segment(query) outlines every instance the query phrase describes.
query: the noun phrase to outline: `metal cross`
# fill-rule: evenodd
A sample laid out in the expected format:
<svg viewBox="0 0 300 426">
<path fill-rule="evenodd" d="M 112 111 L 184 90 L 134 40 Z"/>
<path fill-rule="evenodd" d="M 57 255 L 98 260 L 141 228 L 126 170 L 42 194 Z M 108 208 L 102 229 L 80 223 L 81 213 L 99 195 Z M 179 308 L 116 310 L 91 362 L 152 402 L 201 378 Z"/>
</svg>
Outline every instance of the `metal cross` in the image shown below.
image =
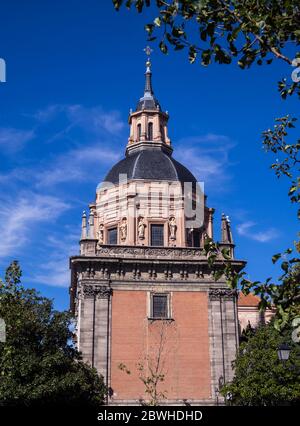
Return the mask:
<svg viewBox="0 0 300 426">
<path fill-rule="evenodd" d="M 153 51 L 149 46 L 145 46 L 147 47 L 143 49 L 147 56 L 150 57 L 150 56 Z"/>
</svg>

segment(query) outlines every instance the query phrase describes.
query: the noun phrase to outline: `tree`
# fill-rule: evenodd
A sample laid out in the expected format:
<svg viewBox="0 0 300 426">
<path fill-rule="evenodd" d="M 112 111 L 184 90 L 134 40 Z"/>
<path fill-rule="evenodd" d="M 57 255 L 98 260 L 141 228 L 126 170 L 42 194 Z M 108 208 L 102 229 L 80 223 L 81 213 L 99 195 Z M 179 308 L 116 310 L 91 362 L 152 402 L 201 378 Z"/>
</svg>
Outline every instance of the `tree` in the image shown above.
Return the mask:
<svg viewBox="0 0 300 426">
<path fill-rule="evenodd" d="M 165 364 L 168 353 L 167 336 L 168 320 L 162 320 L 156 330 L 157 332 L 156 340 L 153 345 L 151 353 L 144 356 L 136 365 L 139 380 L 143 383 L 147 400 L 141 399 L 140 401 L 141 405 L 148 406 L 159 406 L 161 402 L 167 398 L 167 392 L 161 389 L 166 377 Z M 123 371 L 130 376 L 131 372 L 124 363 L 120 363 L 118 367 L 122 371 Z"/>
<path fill-rule="evenodd" d="M 240 343 L 245 342 L 246 342 L 253 336 L 255 332 L 255 328 L 251 326 L 251 324 L 249 320 L 248 323 L 245 329 L 244 328 L 240 336 Z"/>
<path fill-rule="evenodd" d="M 300 405 L 300 349 L 299 345 L 294 343 L 291 338 L 291 329 L 287 329 L 282 335 L 270 324 L 258 327 L 253 336 L 240 345 L 238 357 L 234 363 L 235 371 L 235 376 L 232 382 L 226 385 L 221 389 L 221 393 L 228 398 L 231 404 L 236 405 L 261 406 L 268 406 L 292 404 L 293 405 Z M 278 347 L 283 343 L 288 343 L 291 348 L 289 360 L 284 362 L 279 360 L 277 353 Z"/>
<path fill-rule="evenodd" d="M 156 16 L 153 21 L 144 25 L 150 42 L 158 39 L 159 47 L 164 54 L 168 53 L 170 47 L 176 51 L 188 48 L 189 63 L 194 63 L 200 55 L 202 65 L 207 66 L 214 62 L 221 64 L 236 64 L 244 70 L 254 65 L 269 65 L 276 59 L 298 68 L 294 69 L 290 84 L 285 77 L 278 82 L 278 89 L 283 100 L 294 94 L 300 97 L 300 31 L 299 27 L 300 17 L 300 7 L 299 0 L 252 0 L 246 1 L 230 0 L 150 0 L 112 0 L 117 11 L 124 4 L 129 9 L 134 6 L 140 14 L 145 8 L 151 5 Z M 264 309 L 272 305 L 276 307 L 276 320 L 273 325 L 278 329 L 284 328 L 288 322 L 300 314 L 300 283 L 295 280 L 295 266 L 300 264 L 299 256 L 295 252 L 300 253 L 300 243 L 296 242 L 282 253 L 274 254 L 273 263 L 284 257 L 281 266 L 283 273 L 275 283 L 270 277 L 264 282 L 246 280 L 244 272 L 236 273 L 230 266 L 230 256 L 209 238 L 204 246 L 211 265 L 217 259 L 224 258 L 223 270 L 218 272 L 215 278 L 219 279 L 224 273 L 230 287 L 237 288 L 239 283 L 244 294 L 251 292 L 261 296 L 260 308 Z M 264 150 L 276 154 L 276 162 L 271 165 L 277 177 L 285 176 L 291 180 L 288 194 L 292 203 L 300 203 L 299 156 L 300 140 L 294 143 L 287 141 L 288 130 L 294 127 L 296 119 L 288 116 L 277 118 L 273 129 L 269 129 L 262 134 Z M 300 209 L 297 216 L 300 220 Z"/>
<path fill-rule="evenodd" d="M 291 42 L 292 48 L 300 43 L 300 32 L 299 28 L 300 14 L 299 0 L 266 0 L 262 1 L 252 0 L 243 1 L 235 0 L 112 0 L 117 11 L 124 3 L 129 10 L 133 5 L 140 14 L 145 7 L 153 6 L 156 16 L 153 22 L 146 24 L 145 28 L 151 42 L 159 38 L 159 48 L 165 55 L 171 47 L 177 50 L 188 49 L 189 60 L 192 64 L 200 54 L 201 64 L 207 66 L 213 61 L 222 64 L 230 64 L 234 59 L 242 69 L 250 67 L 254 63 L 261 64 L 271 64 L 274 57 L 283 60 L 291 65 L 295 56 L 290 57 L 283 50 L 287 43 Z"/>
<path fill-rule="evenodd" d="M 105 388 L 102 377 L 98 376 L 96 370 L 81 361 L 80 355 L 71 343 L 72 333 L 70 329 L 71 319 L 69 312 L 59 312 L 54 310 L 52 301 L 40 295 L 36 290 L 24 288 L 21 284 L 21 271 L 17 261 L 13 261 L 6 271 L 4 282 L 0 279 L 0 316 L 6 322 L 6 341 L 0 344 L 0 405 L 25 405 L 25 406 L 62 404 L 66 405 L 85 404 L 95 406 L 102 403 L 105 393 Z"/>
</svg>

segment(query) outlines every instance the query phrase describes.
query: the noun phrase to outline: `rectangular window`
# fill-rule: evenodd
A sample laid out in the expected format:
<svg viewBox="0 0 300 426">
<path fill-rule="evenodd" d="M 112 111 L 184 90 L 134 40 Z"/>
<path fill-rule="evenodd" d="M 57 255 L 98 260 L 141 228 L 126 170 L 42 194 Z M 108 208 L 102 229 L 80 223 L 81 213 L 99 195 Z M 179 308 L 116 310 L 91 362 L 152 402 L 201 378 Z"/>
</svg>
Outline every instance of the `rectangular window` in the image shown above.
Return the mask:
<svg viewBox="0 0 300 426">
<path fill-rule="evenodd" d="M 117 244 L 117 228 L 113 228 L 108 230 L 108 236 L 107 241 L 108 239 L 107 243 L 110 244 Z"/>
<path fill-rule="evenodd" d="M 152 297 L 152 313 L 151 317 L 159 319 L 164 318 L 168 318 L 169 316 L 168 301 L 168 294 L 153 294 Z"/>
<path fill-rule="evenodd" d="M 200 247 L 200 234 L 199 230 L 192 230 L 188 228 L 186 230 L 186 243 L 188 247 Z"/>
<path fill-rule="evenodd" d="M 193 245 L 193 237 L 192 232 L 190 228 L 187 228 L 186 231 L 186 243 L 188 247 L 192 247 Z"/>
<path fill-rule="evenodd" d="M 196 247 L 200 247 L 200 233 L 197 229 L 195 232 L 194 230 L 193 237 L 193 246 Z"/>
<path fill-rule="evenodd" d="M 151 225 L 151 245 L 154 246 L 163 246 L 164 244 L 164 225 Z"/>
<path fill-rule="evenodd" d="M 153 137 L 153 124 L 151 121 L 148 125 L 148 140 L 152 141 Z"/>
</svg>

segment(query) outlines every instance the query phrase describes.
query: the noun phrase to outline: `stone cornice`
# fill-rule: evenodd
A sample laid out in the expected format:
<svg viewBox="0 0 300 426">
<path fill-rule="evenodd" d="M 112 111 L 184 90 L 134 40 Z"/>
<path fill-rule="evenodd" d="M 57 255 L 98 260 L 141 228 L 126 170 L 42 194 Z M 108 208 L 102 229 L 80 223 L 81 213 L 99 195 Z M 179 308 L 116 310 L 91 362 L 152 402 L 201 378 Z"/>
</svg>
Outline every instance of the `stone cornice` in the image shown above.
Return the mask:
<svg viewBox="0 0 300 426">
<path fill-rule="evenodd" d="M 162 258 L 179 259 L 193 259 L 198 258 L 206 259 L 206 257 L 203 249 L 199 248 L 194 248 L 164 247 L 122 246 L 112 246 L 104 245 L 97 249 L 96 254 L 98 256 L 120 257 L 133 258 L 153 258 L 157 259 Z"/>
<path fill-rule="evenodd" d="M 161 247 L 139 246 L 115 245 L 102 245 L 97 248 L 97 240 L 93 239 L 85 239 L 81 241 L 81 255 L 71 257 L 71 260 L 79 257 L 84 258 L 84 257 L 95 260 L 98 258 L 119 259 L 137 259 L 145 260 L 149 259 L 174 261 L 178 260 L 195 261 L 203 261 L 207 262 L 207 257 L 203 248 L 175 247 Z M 246 262 L 234 259 L 230 259 L 228 262 L 235 264 L 240 264 L 244 266 Z M 216 261 L 226 262 L 226 260 L 221 255 Z M 221 248 L 229 245 L 230 244 L 220 244 Z M 234 245 L 230 245 L 230 246 L 234 247 Z"/>
</svg>

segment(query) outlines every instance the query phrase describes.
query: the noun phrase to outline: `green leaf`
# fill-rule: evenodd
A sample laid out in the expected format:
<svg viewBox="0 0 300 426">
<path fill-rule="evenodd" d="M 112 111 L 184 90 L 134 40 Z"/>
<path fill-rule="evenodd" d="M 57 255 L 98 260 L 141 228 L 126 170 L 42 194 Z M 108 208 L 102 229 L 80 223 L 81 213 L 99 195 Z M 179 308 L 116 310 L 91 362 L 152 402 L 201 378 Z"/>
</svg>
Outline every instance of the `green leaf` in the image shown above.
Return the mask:
<svg viewBox="0 0 300 426">
<path fill-rule="evenodd" d="M 168 53 L 168 49 L 166 45 L 162 40 L 159 44 L 159 47 L 162 52 L 162 53 L 166 54 Z"/>
<path fill-rule="evenodd" d="M 289 269 L 289 263 L 287 261 L 283 261 L 285 262 L 282 262 L 281 267 L 282 270 L 287 273 Z"/>
<path fill-rule="evenodd" d="M 189 51 L 189 61 L 191 64 L 195 62 L 197 54 L 195 47 L 196 46 L 191 45 L 193 46 L 190 46 Z"/>
<path fill-rule="evenodd" d="M 147 31 L 149 35 L 151 35 L 153 31 L 155 26 L 153 25 L 155 24 L 149 24 L 145 25 L 145 30 Z"/>
<path fill-rule="evenodd" d="M 275 264 L 280 257 L 281 259 L 282 254 L 281 256 L 281 253 L 279 253 L 272 256 L 272 263 Z"/>
<path fill-rule="evenodd" d="M 162 18 L 158 17 L 153 20 L 155 21 L 153 21 L 155 26 L 160 27 L 161 25 L 161 19 Z"/>
<path fill-rule="evenodd" d="M 211 52 L 208 48 L 208 50 L 204 50 L 202 53 L 202 65 L 206 66 L 210 64 L 211 60 Z"/>
</svg>

